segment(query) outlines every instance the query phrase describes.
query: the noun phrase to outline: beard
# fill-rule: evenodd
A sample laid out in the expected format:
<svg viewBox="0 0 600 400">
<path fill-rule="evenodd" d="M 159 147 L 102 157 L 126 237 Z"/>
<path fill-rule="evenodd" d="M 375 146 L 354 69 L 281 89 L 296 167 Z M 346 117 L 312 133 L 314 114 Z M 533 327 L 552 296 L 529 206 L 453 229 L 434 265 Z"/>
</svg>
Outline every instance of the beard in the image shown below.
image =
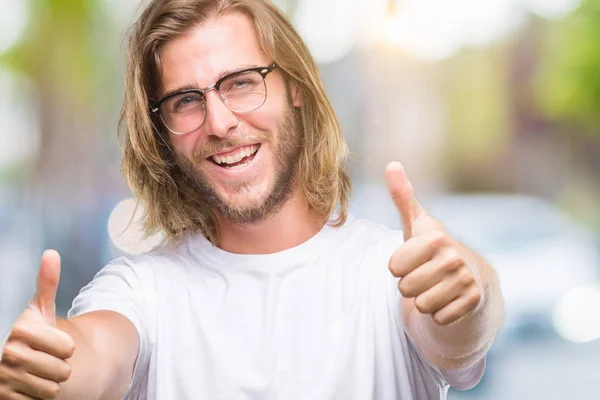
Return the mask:
<svg viewBox="0 0 600 400">
<path fill-rule="evenodd" d="M 207 205 L 232 223 L 245 224 L 260 222 L 276 212 L 283 206 L 293 193 L 297 176 L 298 164 L 301 153 L 301 121 L 298 112 L 288 103 L 276 133 L 262 131 L 252 134 L 239 135 L 235 138 L 218 139 L 212 136 L 207 144 L 193 154 L 191 159 L 176 151 L 174 153 L 177 166 L 194 186 Z M 277 138 L 277 148 L 272 147 L 275 157 L 275 181 L 268 195 L 259 202 L 253 204 L 239 205 L 233 204 L 219 195 L 210 180 L 208 175 L 198 166 L 212 154 L 218 153 L 222 149 L 239 146 L 250 143 L 274 144 Z M 249 183 L 239 182 L 232 188 L 241 196 L 250 188 Z"/>
</svg>

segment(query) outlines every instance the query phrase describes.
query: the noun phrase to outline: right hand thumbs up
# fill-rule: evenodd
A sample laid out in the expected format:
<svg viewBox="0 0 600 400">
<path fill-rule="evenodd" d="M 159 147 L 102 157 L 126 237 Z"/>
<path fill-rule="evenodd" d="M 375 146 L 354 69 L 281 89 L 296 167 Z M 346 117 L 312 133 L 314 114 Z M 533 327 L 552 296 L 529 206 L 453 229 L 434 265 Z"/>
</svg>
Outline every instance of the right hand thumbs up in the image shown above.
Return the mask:
<svg viewBox="0 0 600 400">
<path fill-rule="evenodd" d="M 13 326 L 5 342 L 0 354 L 0 400 L 29 398 L 44 399 L 56 399 L 60 391 L 60 383 L 65 382 L 70 376 L 71 368 L 67 360 L 73 355 L 75 344 L 72 338 L 66 333 L 56 328 L 55 300 L 60 274 L 60 256 L 55 250 L 47 250 L 42 257 L 37 283 L 37 289 L 27 308 L 21 315 Z"/>
<path fill-rule="evenodd" d="M 30 303 L 30 308 L 36 311 L 39 311 L 45 323 L 53 327 L 56 327 L 55 306 L 55 299 L 60 277 L 60 255 L 54 250 L 47 250 L 43 253 L 37 280 L 37 289 L 35 294 Z"/>
</svg>

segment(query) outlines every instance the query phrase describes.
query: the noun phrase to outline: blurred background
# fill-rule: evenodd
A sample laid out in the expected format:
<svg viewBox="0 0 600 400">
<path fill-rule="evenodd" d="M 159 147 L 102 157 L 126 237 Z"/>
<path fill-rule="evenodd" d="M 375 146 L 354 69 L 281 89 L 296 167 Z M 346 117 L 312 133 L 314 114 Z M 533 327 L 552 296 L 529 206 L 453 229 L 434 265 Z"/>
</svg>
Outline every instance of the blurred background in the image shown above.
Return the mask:
<svg viewBox="0 0 600 400">
<path fill-rule="evenodd" d="M 489 355 L 487 373 L 479 387 L 467 392 L 450 392 L 449 399 L 598 399 L 600 339 L 600 0 L 278 0 L 277 4 L 291 19 L 317 58 L 328 92 L 353 153 L 350 168 L 355 187 L 351 205 L 354 213 L 399 229 L 400 221 L 386 190 L 383 169 L 390 160 L 402 160 L 422 202 L 456 236 L 488 258 L 499 272 L 507 307 L 506 324 Z M 0 335 L 5 335 L 32 295 L 40 256 L 44 248 L 56 248 L 62 255 L 63 269 L 57 302 L 59 314 L 65 314 L 74 296 L 110 258 L 142 250 L 149 244 L 120 238 L 131 195 L 119 176 L 120 151 L 115 134 L 122 97 L 126 30 L 140 13 L 140 0 L 1 0 L 0 13 Z"/>
</svg>

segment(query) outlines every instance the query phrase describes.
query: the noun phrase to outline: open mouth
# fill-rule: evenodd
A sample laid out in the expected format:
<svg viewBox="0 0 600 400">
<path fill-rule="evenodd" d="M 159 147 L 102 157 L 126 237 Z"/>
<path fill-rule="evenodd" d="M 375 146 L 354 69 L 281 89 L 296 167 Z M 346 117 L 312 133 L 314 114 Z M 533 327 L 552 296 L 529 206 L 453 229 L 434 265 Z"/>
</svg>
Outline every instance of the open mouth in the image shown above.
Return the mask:
<svg viewBox="0 0 600 400">
<path fill-rule="evenodd" d="M 242 168 L 251 163 L 254 158 L 260 147 L 260 144 L 254 144 L 256 145 L 246 146 L 238 149 L 225 155 L 214 155 L 209 157 L 209 161 L 210 160 L 219 166 L 226 169 L 238 169 Z"/>
</svg>

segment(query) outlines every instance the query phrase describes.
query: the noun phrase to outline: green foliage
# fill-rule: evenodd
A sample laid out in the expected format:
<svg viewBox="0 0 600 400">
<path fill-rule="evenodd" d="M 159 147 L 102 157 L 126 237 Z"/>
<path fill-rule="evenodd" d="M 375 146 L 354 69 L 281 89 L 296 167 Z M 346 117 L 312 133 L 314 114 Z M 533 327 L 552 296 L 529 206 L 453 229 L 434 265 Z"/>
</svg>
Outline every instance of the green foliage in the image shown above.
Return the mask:
<svg viewBox="0 0 600 400">
<path fill-rule="evenodd" d="M 563 20 L 549 24 L 545 45 L 535 86 L 537 102 L 543 114 L 550 119 L 578 127 L 577 131 L 585 132 L 600 136 L 600 131 L 597 127 L 600 122 L 600 0 L 583 0 L 582 5 L 570 15 Z"/>
<path fill-rule="evenodd" d="M 507 71 L 506 52 L 501 45 L 479 50 L 465 50 L 442 64 L 440 68 L 442 91 L 447 109 L 447 124 L 451 138 L 446 145 L 452 159 L 458 164 L 475 163 L 497 157 L 508 145 L 511 117 L 508 99 Z"/>
<path fill-rule="evenodd" d="M 94 45 L 93 28 L 106 21 L 105 15 L 99 10 L 97 2 L 89 0 L 37 0 L 30 2 L 30 16 L 27 34 L 16 46 L 0 56 L 0 64 L 24 74 L 33 80 L 38 86 L 51 91 L 62 97 L 66 96 L 68 102 L 84 104 L 94 98 L 93 79 L 103 55 L 102 49 Z"/>
</svg>

